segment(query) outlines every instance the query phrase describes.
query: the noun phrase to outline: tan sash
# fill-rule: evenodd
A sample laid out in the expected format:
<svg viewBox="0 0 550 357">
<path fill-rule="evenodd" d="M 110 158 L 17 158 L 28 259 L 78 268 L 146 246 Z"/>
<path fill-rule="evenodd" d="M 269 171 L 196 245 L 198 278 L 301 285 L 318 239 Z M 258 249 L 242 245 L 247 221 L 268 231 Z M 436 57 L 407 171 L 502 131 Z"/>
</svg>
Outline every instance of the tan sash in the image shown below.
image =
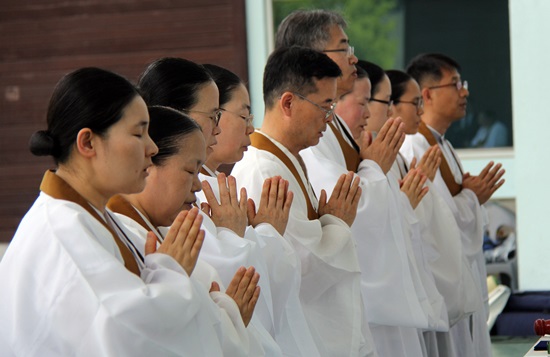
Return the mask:
<svg viewBox="0 0 550 357">
<path fill-rule="evenodd" d="M 348 171 L 357 172 L 358 167 L 361 162 L 361 158 L 358 152 L 351 146 L 349 144 L 345 139 L 340 131 L 336 127 L 332 122 L 327 123 L 334 133 L 338 141 L 343 153 L 346 163 L 346 167 Z"/>
<path fill-rule="evenodd" d="M 107 206 L 111 211 L 121 214 L 130 218 L 139 224 L 148 231 L 152 230 L 151 229 L 141 216 L 132 205 L 132 204 L 120 195 L 115 195 L 108 201 Z"/>
<path fill-rule="evenodd" d="M 444 155 L 443 154 L 440 166 L 440 171 L 444 181 L 452 196 L 455 196 L 462 191 L 462 185 L 455 182 L 454 175 L 453 175 L 448 163 Z M 423 121 L 421 121 L 419 127 L 419 131 L 427 140 L 431 147 L 438 144 L 433 134 Z"/>
<path fill-rule="evenodd" d="M 40 190 L 45 193 L 54 198 L 74 202 L 82 207 L 107 228 L 112 235 L 120 251 L 123 258 L 125 267 L 131 272 L 139 276 L 140 276 L 140 271 L 133 255 L 126 245 L 123 243 L 115 232 L 99 215 L 82 196 L 61 178 L 52 171 L 47 170 L 40 186 Z"/>
<path fill-rule="evenodd" d="M 315 220 L 320 218 L 317 212 L 312 203 L 305 185 L 300 176 L 296 168 L 288 156 L 272 142 L 272 141 L 262 134 L 258 132 L 255 132 L 250 135 L 251 145 L 257 149 L 267 151 L 271 153 L 281 160 L 284 164 L 291 172 L 299 184 L 304 195 L 306 200 L 307 207 L 308 213 L 308 218 L 311 220 Z"/>
<path fill-rule="evenodd" d="M 202 174 L 206 176 L 212 177 L 211 176 L 211 174 L 203 167 L 201 167 L 200 172 Z"/>
</svg>

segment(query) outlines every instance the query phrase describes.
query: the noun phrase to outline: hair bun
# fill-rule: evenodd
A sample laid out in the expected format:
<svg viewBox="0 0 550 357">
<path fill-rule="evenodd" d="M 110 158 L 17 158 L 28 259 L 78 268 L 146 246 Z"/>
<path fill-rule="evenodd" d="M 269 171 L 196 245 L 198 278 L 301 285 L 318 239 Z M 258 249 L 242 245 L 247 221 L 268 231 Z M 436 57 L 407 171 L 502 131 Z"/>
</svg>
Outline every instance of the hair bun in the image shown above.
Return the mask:
<svg viewBox="0 0 550 357">
<path fill-rule="evenodd" d="M 34 133 L 31 137 L 29 142 L 29 146 L 30 150 L 34 155 L 39 156 L 46 156 L 50 155 L 55 156 L 57 146 L 55 140 L 48 131 L 41 130 Z"/>
</svg>

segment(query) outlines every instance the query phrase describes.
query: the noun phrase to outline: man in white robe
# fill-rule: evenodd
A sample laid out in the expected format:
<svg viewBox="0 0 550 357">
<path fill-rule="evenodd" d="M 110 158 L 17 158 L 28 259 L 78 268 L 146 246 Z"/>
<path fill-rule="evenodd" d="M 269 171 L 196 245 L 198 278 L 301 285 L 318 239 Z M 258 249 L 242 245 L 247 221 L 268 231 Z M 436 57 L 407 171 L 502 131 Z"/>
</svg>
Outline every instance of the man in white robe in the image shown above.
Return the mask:
<svg viewBox="0 0 550 357">
<path fill-rule="evenodd" d="M 399 214 L 401 193 L 397 182 L 390 182 L 385 175 L 395 159 L 403 134 L 397 121 L 390 129 L 386 140 L 379 139 L 373 147 L 364 153 L 365 157 L 360 157 L 359 148 L 352 138 L 345 122 L 335 116 L 318 144 L 300 152 L 307 167 L 314 190 L 319 195 L 322 189 L 330 194 L 340 175 L 349 171 L 358 172 L 363 192 L 358 209 L 358 218 L 352 226 L 352 233 L 358 248 L 357 252 L 361 269 L 361 286 L 368 318 L 379 355 L 398 355 L 416 357 L 423 354 L 423 348 L 417 328 L 446 328 L 446 323 L 440 319 L 441 303 L 434 313 L 420 278 L 409 237 L 405 238 L 405 227 Z M 344 30 L 346 23 L 339 15 L 323 10 L 293 12 L 281 24 L 276 35 L 276 47 L 298 45 L 316 49 L 326 53 L 341 69 L 342 73 L 337 82 L 337 98 L 351 91 L 357 75 L 355 65 L 357 61 Z M 386 172 L 380 168 L 381 157 L 385 161 Z M 434 298 L 441 300 L 441 295 Z M 433 323 L 430 327 L 429 317 Z"/>
<path fill-rule="evenodd" d="M 444 138 L 444 134 L 451 124 L 465 116 L 468 96 L 467 82 L 461 80 L 459 72 L 460 67 L 455 60 L 440 54 L 427 54 L 416 57 L 409 65 L 407 71 L 420 85 L 424 102 L 424 109 L 421 126 L 418 134 L 408 136 L 401 150 L 409 161 L 414 157 L 420 158 L 430 146 L 438 144 L 443 155 L 441 164 L 432 185 L 451 210 L 461 233 L 462 250 L 471 265 L 479 287 L 478 292 L 472 290 L 471 294 L 476 294 L 483 306 L 469 318 L 461 320 L 450 330 L 457 356 L 491 356 L 490 340 L 486 322 L 488 315 L 487 302 L 488 304 L 485 263 L 482 248 L 483 229 L 487 223 L 486 216 L 482 206 L 505 181 L 500 179 L 504 173 L 500 164 L 489 163 L 478 176 L 472 176 L 468 173 L 464 173 L 459 159 L 451 144 Z"/>
<path fill-rule="evenodd" d="M 284 236 L 300 257 L 301 280 L 300 298 L 311 330 L 317 340 L 317 345 L 321 356 L 368 356 L 376 354 L 364 336 L 371 336 L 366 332 L 360 289 L 360 272 L 354 245 L 349 227 L 353 221 L 360 192 L 357 181 L 350 175 L 341 177 L 337 189 L 327 203 L 326 194 L 321 194 L 318 201 L 311 187 L 299 152 L 318 142 L 329 120 L 336 95 L 336 78 L 342 73 L 337 65 L 322 53 L 304 47 L 279 48 L 269 57 L 264 74 L 264 97 L 266 108 L 262 129 L 251 136 L 252 146 L 241 161 L 236 164 L 232 172 L 254 200 L 259 200 L 263 183 L 266 178 L 279 175 L 289 182 L 289 188 L 294 194 L 289 220 Z"/>
</svg>

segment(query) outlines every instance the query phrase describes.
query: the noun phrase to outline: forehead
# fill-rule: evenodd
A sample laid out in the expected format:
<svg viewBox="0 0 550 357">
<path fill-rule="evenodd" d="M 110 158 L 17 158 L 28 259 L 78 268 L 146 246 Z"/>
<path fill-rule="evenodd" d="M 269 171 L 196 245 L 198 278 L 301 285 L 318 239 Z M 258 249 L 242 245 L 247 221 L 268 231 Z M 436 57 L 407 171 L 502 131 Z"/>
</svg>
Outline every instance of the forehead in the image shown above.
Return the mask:
<svg viewBox="0 0 550 357">
<path fill-rule="evenodd" d="M 336 96 L 337 79 L 328 77 L 315 81 L 317 92 L 313 93 L 314 96 L 320 97 L 324 100 L 328 100 L 330 99 L 334 100 Z"/>
<path fill-rule="evenodd" d="M 327 46 L 330 46 L 332 49 L 332 46 L 337 47 L 344 47 L 341 45 L 349 43 L 348 42 L 348 38 L 341 26 L 334 24 L 329 29 L 329 38 Z"/>
<path fill-rule="evenodd" d="M 447 82 L 453 79 L 460 79 L 460 75 L 456 69 L 449 69 L 443 68 L 441 69 L 442 77 L 441 81 L 447 81 Z"/>
</svg>

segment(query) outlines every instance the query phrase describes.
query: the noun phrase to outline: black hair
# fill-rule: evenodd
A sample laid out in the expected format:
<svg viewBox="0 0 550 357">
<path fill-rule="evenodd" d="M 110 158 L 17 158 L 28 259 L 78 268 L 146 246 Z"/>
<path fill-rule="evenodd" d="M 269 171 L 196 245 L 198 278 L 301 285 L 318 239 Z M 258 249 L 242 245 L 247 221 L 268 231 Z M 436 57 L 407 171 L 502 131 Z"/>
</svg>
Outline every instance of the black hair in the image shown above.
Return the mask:
<svg viewBox="0 0 550 357">
<path fill-rule="evenodd" d="M 178 145 L 180 140 L 186 137 L 192 133 L 201 130 L 199 125 L 187 115 L 172 108 L 160 106 L 150 106 L 148 109 L 150 118 L 149 131 L 149 135 L 158 147 L 158 152 L 152 159 L 154 166 L 162 166 L 168 158 L 179 153 Z"/>
<path fill-rule="evenodd" d="M 280 48 L 274 51 L 269 57 L 264 71 L 263 84 L 264 101 L 266 108 L 271 108 L 279 97 L 285 92 L 290 91 L 299 93 L 304 96 L 317 91 L 315 80 L 319 80 L 325 78 L 335 78 L 341 76 L 341 71 L 337 64 L 324 54 L 315 50 L 303 47 L 295 46 L 287 48 Z"/>
<path fill-rule="evenodd" d="M 410 75 L 419 83 L 420 87 L 424 87 L 428 81 L 440 81 L 443 75 L 442 70 L 443 69 L 451 71 L 454 70 L 460 71 L 461 69 L 459 64 L 451 58 L 445 55 L 437 53 L 430 53 L 426 54 L 421 54 L 415 57 L 408 65 L 406 71 Z"/>
<path fill-rule="evenodd" d="M 112 72 L 102 69 L 90 67 L 76 70 L 64 76 L 57 84 L 50 99 L 47 114 L 47 130 L 36 131 L 30 139 L 29 146 L 31 152 L 38 156 L 53 156 L 56 165 L 67 162 L 79 131 L 85 128 L 89 128 L 96 134 L 101 136 L 105 134 L 109 128 L 122 118 L 124 110 L 139 93 L 135 86 L 125 78 Z"/>
<path fill-rule="evenodd" d="M 150 106 L 157 105 L 170 107 L 182 111 L 190 109 L 199 101 L 198 92 L 201 87 L 213 81 L 212 77 L 206 69 L 201 65 L 185 59 L 179 58 L 167 58 L 157 60 L 149 65 L 139 78 L 138 82 L 138 86 L 146 103 Z"/>
<path fill-rule="evenodd" d="M 367 72 L 371 82 L 371 95 L 373 98 L 375 94 L 377 94 L 380 88 L 379 84 L 383 81 L 385 73 L 383 69 L 379 66 L 371 62 L 365 61 L 360 59 L 356 65 L 356 68 L 361 68 Z"/>
<path fill-rule="evenodd" d="M 405 93 L 407 84 L 409 81 L 413 79 L 411 76 L 404 72 L 399 70 L 387 70 L 386 74 L 390 80 L 392 92 L 391 99 L 396 105 L 404 93 Z"/>
<path fill-rule="evenodd" d="M 341 14 L 333 11 L 316 9 L 318 10 L 297 10 L 288 15 L 279 25 L 275 41 L 275 48 L 297 46 L 301 46 L 311 48 L 322 51 L 330 39 L 330 28 L 334 25 L 340 26 L 341 28 L 345 29 L 347 25 L 345 20 Z"/>
<path fill-rule="evenodd" d="M 234 73 L 222 67 L 212 64 L 203 64 L 204 68 L 208 71 L 215 82 L 218 88 L 219 92 L 219 106 L 222 107 L 231 100 L 232 96 L 232 91 L 237 88 L 242 84 L 244 85 L 243 81 Z"/>
</svg>

